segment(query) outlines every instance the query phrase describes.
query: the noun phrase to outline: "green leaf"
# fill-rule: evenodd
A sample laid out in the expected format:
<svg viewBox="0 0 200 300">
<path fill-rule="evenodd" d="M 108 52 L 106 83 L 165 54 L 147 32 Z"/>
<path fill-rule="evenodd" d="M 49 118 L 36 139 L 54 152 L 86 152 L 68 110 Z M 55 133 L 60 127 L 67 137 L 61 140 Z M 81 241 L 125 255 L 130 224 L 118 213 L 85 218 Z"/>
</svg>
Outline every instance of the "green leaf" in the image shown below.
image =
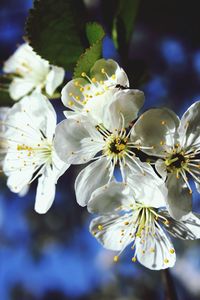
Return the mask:
<svg viewBox="0 0 200 300">
<path fill-rule="evenodd" d="M 34 0 L 34 8 L 30 10 L 26 26 L 26 34 L 25 38 L 39 55 L 54 65 L 60 66 L 68 70 L 72 70 L 76 62 L 83 50 L 81 35 L 82 22 L 84 19 L 84 7 L 81 0 Z M 83 16 L 79 15 L 83 12 Z"/>
<path fill-rule="evenodd" d="M 91 23 L 87 23 L 86 26 L 86 34 L 89 42 L 91 46 L 92 45 L 98 41 L 99 40 L 103 39 L 103 38 L 105 34 L 104 30 L 101 25 L 95 22 Z"/>
<path fill-rule="evenodd" d="M 86 26 L 86 34 L 90 43 L 91 47 L 85 50 L 85 51 L 80 57 L 74 70 L 74 76 L 72 77 L 76 78 L 81 77 L 81 72 L 89 73 L 89 72 L 91 68 L 98 59 L 101 58 L 102 50 L 102 42 L 105 35 L 105 33 L 101 25 L 97 23 L 88 23 Z"/>
<path fill-rule="evenodd" d="M 0 107 L 5 106 L 9 106 L 13 104 L 14 103 L 9 94 L 8 90 L 3 89 L 1 85 L 0 86 Z"/>
</svg>

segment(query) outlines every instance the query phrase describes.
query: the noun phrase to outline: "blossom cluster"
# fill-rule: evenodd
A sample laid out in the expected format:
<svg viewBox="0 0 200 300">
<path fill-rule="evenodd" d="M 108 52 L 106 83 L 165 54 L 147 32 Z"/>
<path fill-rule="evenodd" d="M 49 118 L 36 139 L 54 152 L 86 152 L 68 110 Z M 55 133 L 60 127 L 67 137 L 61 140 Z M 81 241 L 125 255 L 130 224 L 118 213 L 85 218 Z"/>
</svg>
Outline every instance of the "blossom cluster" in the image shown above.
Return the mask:
<svg viewBox="0 0 200 300">
<path fill-rule="evenodd" d="M 200 192 L 200 102 L 195 102 L 184 114 L 181 119 L 171 110 L 166 108 L 152 108 L 139 115 L 144 102 L 144 93 L 129 86 L 129 80 L 124 70 L 112 59 L 99 59 L 87 74 L 83 71 L 80 78 L 72 79 L 63 86 L 61 93 L 61 101 L 67 109 L 64 111 L 65 119 L 58 124 L 55 111 L 49 99 L 54 97 L 58 87 L 63 84 L 65 72 L 61 67 L 53 66 L 36 54 L 28 44 L 20 46 L 14 54 L 4 63 L 4 73 L 12 79 L 9 88 L 10 97 L 17 102 L 10 108 L 2 107 L 0 111 L 1 133 L 1 164 L 4 174 L 8 177 L 7 185 L 11 191 L 23 195 L 27 192 L 31 182 L 38 179 L 35 203 L 35 209 L 39 214 L 47 213 L 54 200 L 57 180 L 73 165 L 86 165 L 76 178 L 74 187 L 77 201 L 79 205 L 87 207 L 88 212 L 95 215 L 90 225 L 90 232 L 104 247 L 115 252 L 113 261 L 118 262 L 120 255 L 129 244 L 132 250 L 132 262 L 138 261 L 147 268 L 154 270 L 165 269 L 174 265 L 176 258 L 175 251 L 169 235 L 180 239 L 191 240 L 200 238 L 200 216 L 192 212 L 192 190 L 190 182 L 194 180 L 198 192 Z"/>
</svg>

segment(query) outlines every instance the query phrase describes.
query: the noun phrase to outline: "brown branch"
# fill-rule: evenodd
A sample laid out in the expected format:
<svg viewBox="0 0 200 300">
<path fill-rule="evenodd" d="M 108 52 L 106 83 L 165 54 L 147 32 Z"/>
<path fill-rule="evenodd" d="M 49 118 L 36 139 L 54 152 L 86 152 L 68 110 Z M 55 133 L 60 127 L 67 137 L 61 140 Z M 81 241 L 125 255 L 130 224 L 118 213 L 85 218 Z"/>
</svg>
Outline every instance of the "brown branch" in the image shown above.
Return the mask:
<svg viewBox="0 0 200 300">
<path fill-rule="evenodd" d="M 172 276 L 169 270 L 170 269 L 164 269 L 166 270 L 162 270 L 162 275 L 164 287 L 165 293 L 165 300 L 178 300 L 178 298 L 174 283 Z"/>
</svg>

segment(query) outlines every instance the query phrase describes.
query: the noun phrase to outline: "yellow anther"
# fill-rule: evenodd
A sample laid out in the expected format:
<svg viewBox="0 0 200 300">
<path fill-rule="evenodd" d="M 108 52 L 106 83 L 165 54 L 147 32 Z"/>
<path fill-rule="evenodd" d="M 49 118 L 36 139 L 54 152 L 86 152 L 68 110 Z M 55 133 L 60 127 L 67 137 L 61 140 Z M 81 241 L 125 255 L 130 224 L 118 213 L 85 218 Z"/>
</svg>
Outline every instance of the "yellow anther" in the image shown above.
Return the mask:
<svg viewBox="0 0 200 300">
<path fill-rule="evenodd" d="M 95 77 L 93 77 L 92 80 L 93 83 L 97 83 L 95 82 L 97 81 Z"/>
<path fill-rule="evenodd" d="M 176 251 L 172 248 L 168 251 L 172 254 L 176 253 L 174 252 Z"/>
<path fill-rule="evenodd" d="M 129 225 L 129 222 L 127 221 L 123 223 L 125 224 L 123 225 Z"/>
<path fill-rule="evenodd" d="M 71 92 L 70 91 L 69 96 L 73 96 L 73 93 Z"/>
<path fill-rule="evenodd" d="M 110 77 L 114 80 L 116 79 L 116 75 L 114 74 Z"/>
<path fill-rule="evenodd" d="M 165 260 L 164 258 L 164 263 L 168 264 L 169 262 L 170 261 L 166 258 Z"/>
<path fill-rule="evenodd" d="M 99 231 L 103 230 L 103 227 L 100 223 L 98 226 L 98 230 L 101 230 Z"/>
<path fill-rule="evenodd" d="M 74 85 L 77 86 L 79 86 L 79 82 L 77 81 L 75 81 Z"/>
<path fill-rule="evenodd" d="M 74 102 L 72 101 L 68 101 L 68 105 L 71 106 L 75 105 L 74 104 Z"/>
<path fill-rule="evenodd" d="M 105 74 L 105 69 L 103 67 L 101 70 L 102 75 L 103 74 Z"/>
<path fill-rule="evenodd" d="M 165 220 L 164 223 L 165 225 L 169 225 L 169 221 L 167 220 Z"/>
<path fill-rule="evenodd" d="M 150 252 L 153 253 L 155 253 L 155 249 L 154 248 L 150 248 Z"/>
<path fill-rule="evenodd" d="M 84 87 L 81 87 L 80 90 L 82 93 L 84 91 Z"/>
<path fill-rule="evenodd" d="M 86 73 L 84 72 L 82 72 L 81 75 L 82 77 L 86 77 Z"/>
<path fill-rule="evenodd" d="M 102 84 L 103 86 L 104 82 L 103 80 L 102 80 L 100 80 L 100 84 Z"/>
<path fill-rule="evenodd" d="M 145 250 L 142 250 L 142 254 L 145 254 Z"/>
<path fill-rule="evenodd" d="M 166 125 L 166 121 L 161 121 L 161 125 Z"/>
<path fill-rule="evenodd" d="M 91 89 L 89 85 L 87 88 L 88 91 Z"/>
<path fill-rule="evenodd" d="M 162 139 L 160 142 L 161 147 L 163 144 L 164 146 L 164 141 Z"/>
<path fill-rule="evenodd" d="M 189 189 L 189 194 L 192 194 L 193 193 L 191 189 Z"/>
<path fill-rule="evenodd" d="M 74 97 L 77 99 L 75 100 L 80 100 L 80 97 L 78 96 Z"/>
<path fill-rule="evenodd" d="M 95 236 L 97 233 L 98 232 L 94 231 L 91 233 Z"/>
<path fill-rule="evenodd" d="M 113 260 L 114 262 L 118 262 L 119 260 L 119 256 L 114 256 Z"/>
<path fill-rule="evenodd" d="M 136 257 L 132 257 L 132 262 L 136 262 L 137 258 L 136 260 Z"/>
</svg>

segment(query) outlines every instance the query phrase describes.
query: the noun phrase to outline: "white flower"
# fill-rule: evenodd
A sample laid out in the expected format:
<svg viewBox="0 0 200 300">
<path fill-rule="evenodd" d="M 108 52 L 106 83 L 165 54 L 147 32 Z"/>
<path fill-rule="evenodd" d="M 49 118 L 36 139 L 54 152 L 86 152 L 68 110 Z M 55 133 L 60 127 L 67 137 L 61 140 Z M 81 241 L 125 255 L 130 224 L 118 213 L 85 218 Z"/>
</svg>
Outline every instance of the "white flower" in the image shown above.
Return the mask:
<svg viewBox="0 0 200 300">
<path fill-rule="evenodd" d="M 73 111 L 77 113 L 90 111 L 91 115 L 92 113 L 91 108 L 104 105 L 108 101 L 109 97 L 104 98 L 104 94 L 108 91 L 115 89 L 119 90 L 124 89 L 129 87 L 129 82 L 126 74 L 123 69 L 119 67 L 119 66 L 114 60 L 110 59 L 107 60 L 103 59 L 99 59 L 94 65 L 91 69 L 89 76 L 84 72 L 82 72 L 82 78 L 77 78 L 70 81 L 66 84 L 62 91 L 61 99 L 64 105 Z M 64 112 L 67 117 L 74 113 L 69 111 Z M 97 110 L 94 111 L 97 113 Z"/>
<path fill-rule="evenodd" d="M 0 107 L 0 167 L 2 167 L 3 163 L 7 150 L 7 142 L 5 138 L 5 132 L 6 128 L 4 124 L 4 122 L 6 118 L 7 114 L 9 110 L 9 107 Z"/>
<path fill-rule="evenodd" d="M 143 177 L 139 176 L 133 176 L 128 178 L 128 182 L 129 186 L 125 186 L 121 183 L 111 183 L 94 191 L 88 204 L 88 208 L 89 212 L 100 215 L 91 221 L 90 231 L 105 248 L 118 252 L 114 257 L 114 261 L 117 262 L 121 253 L 129 244 L 133 251 L 132 262 L 138 260 L 141 264 L 150 269 L 155 270 L 165 269 L 174 265 L 176 258 L 175 251 L 171 241 L 166 234 L 167 230 L 172 236 L 183 239 L 195 239 L 200 238 L 200 217 L 191 213 L 188 215 L 188 219 L 184 221 L 176 221 L 170 216 L 165 208 L 166 189 L 161 182 L 159 178 L 156 185 L 155 180 L 148 176 Z"/>
<path fill-rule="evenodd" d="M 56 66 L 52 66 L 45 60 L 35 53 L 31 47 L 27 44 L 22 44 L 10 58 L 4 63 L 3 70 L 6 74 L 7 73 L 12 75 L 13 79 L 9 87 L 10 96 L 15 100 L 18 100 L 24 96 L 28 94 L 34 90 L 40 92 L 44 89 L 46 93 L 50 96 L 52 96 L 57 87 L 61 84 L 64 78 L 64 69 Z"/>
<path fill-rule="evenodd" d="M 142 163 L 136 156 L 135 149 L 140 149 L 140 145 L 132 142 L 131 135 L 131 131 L 128 127 L 131 121 L 137 117 L 137 113 L 143 103 L 143 94 L 137 94 L 132 90 L 121 90 L 112 92 L 112 100 L 102 114 L 99 125 L 95 125 L 85 116 L 80 114 L 73 118 L 66 119 L 59 124 L 56 129 L 55 140 L 55 148 L 59 157 L 68 164 L 82 164 L 95 160 L 79 173 L 75 183 L 75 190 L 78 203 L 83 206 L 87 204 L 91 194 L 94 190 L 112 180 L 116 165 L 119 165 L 124 183 L 128 172 L 139 172 L 145 174 L 145 172 L 154 172 L 151 166 L 146 163 Z"/>
<path fill-rule="evenodd" d="M 149 146 L 153 146 L 152 149 L 144 149 L 143 151 L 159 158 L 155 166 L 158 172 L 166 179 L 166 183 L 168 190 L 168 206 L 170 214 L 178 220 L 192 210 L 192 190 L 188 182 L 189 176 L 194 179 L 198 191 L 200 192 L 200 110 L 200 102 L 196 102 L 186 111 L 180 120 L 174 112 L 166 108 L 160 109 L 151 109 L 144 113 L 137 121 L 132 132 L 133 141 Z"/>
<path fill-rule="evenodd" d="M 38 178 L 38 184 L 36 196 L 35 210 L 39 213 L 46 213 L 51 206 L 53 202 L 55 194 L 55 185 L 58 179 L 68 167 L 65 163 L 58 158 L 54 149 L 53 141 L 56 124 L 56 114 L 49 100 L 45 96 L 35 93 L 30 96 L 25 97 L 11 108 L 5 122 L 7 129 L 5 133 L 8 145 L 8 149 L 3 166 L 3 170 L 8 177 L 7 184 L 11 191 L 18 193 L 22 192 L 32 181 Z"/>
</svg>

